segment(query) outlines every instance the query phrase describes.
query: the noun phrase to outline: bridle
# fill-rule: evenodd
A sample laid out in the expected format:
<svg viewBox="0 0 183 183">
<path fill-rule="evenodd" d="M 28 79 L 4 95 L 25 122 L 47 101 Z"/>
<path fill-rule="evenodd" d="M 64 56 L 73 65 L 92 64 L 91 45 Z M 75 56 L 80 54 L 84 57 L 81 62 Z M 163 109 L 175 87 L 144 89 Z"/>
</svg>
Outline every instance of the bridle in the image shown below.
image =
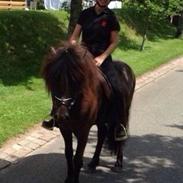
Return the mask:
<svg viewBox="0 0 183 183">
<path fill-rule="evenodd" d="M 54 97 L 56 101 L 55 105 L 53 104 L 54 105 L 53 110 L 53 116 L 54 122 L 55 124 L 58 119 L 58 113 L 59 115 L 58 111 L 60 107 L 64 107 L 65 109 L 65 111 L 63 115 L 65 116 L 64 119 L 69 118 L 70 116 L 70 111 L 71 111 L 73 106 L 75 105 L 76 101 L 77 100 L 70 97 L 69 98 L 63 97 L 60 98 L 56 96 L 54 96 Z M 58 122 L 57 124 L 59 124 Z"/>
<path fill-rule="evenodd" d="M 59 104 L 64 106 L 68 109 L 71 110 L 72 106 L 74 106 L 74 105 L 76 101 L 77 100 L 70 97 L 68 98 L 63 97 L 59 98 L 60 97 L 55 96 L 55 98 L 58 102 L 59 100 Z"/>
</svg>

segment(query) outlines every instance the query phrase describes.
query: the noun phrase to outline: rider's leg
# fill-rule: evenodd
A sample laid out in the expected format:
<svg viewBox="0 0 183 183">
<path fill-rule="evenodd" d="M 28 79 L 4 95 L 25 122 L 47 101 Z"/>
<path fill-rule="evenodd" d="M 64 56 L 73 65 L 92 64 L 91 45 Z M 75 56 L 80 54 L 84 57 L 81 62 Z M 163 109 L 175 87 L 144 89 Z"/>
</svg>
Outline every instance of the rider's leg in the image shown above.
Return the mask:
<svg viewBox="0 0 183 183">
<path fill-rule="evenodd" d="M 127 128 L 124 124 L 128 123 L 127 122 L 126 119 L 122 119 L 124 118 L 123 115 L 126 116 L 125 104 L 124 99 L 122 96 L 121 90 L 120 87 L 121 84 L 118 77 L 119 77 L 113 63 L 112 62 L 112 58 L 110 57 L 108 57 L 100 67 L 102 71 L 107 77 L 112 87 L 113 92 L 112 99 L 111 109 L 112 111 L 112 118 L 115 128 L 114 127 L 115 133 L 114 131 L 115 136 L 116 137 L 114 137 L 116 141 L 121 141 L 127 138 L 127 133 L 126 128 Z"/>
<path fill-rule="evenodd" d="M 54 112 L 53 97 L 52 95 L 52 105 L 51 114 L 50 112 L 51 119 L 50 120 L 46 120 L 42 121 L 42 127 L 43 127 L 48 130 L 53 130 L 54 127 L 58 127 L 58 126 L 53 117 L 54 113 Z"/>
<path fill-rule="evenodd" d="M 42 127 L 43 127 L 48 130 L 53 130 L 54 126 L 55 126 L 55 122 L 52 116 L 52 111 L 51 113 L 50 116 L 51 114 L 51 119 L 50 120 L 46 120 L 42 121 Z M 52 110 L 53 112 L 53 108 L 52 106 Z"/>
</svg>

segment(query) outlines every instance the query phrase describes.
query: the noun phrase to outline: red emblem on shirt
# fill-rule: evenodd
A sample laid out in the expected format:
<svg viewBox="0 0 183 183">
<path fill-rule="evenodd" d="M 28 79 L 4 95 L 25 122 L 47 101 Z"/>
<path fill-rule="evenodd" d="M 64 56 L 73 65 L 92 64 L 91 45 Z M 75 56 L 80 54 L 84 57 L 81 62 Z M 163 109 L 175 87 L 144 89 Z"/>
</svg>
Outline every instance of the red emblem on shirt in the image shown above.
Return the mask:
<svg viewBox="0 0 183 183">
<path fill-rule="evenodd" d="M 107 21 L 105 20 L 101 20 L 101 26 L 104 27 L 107 25 Z"/>
</svg>

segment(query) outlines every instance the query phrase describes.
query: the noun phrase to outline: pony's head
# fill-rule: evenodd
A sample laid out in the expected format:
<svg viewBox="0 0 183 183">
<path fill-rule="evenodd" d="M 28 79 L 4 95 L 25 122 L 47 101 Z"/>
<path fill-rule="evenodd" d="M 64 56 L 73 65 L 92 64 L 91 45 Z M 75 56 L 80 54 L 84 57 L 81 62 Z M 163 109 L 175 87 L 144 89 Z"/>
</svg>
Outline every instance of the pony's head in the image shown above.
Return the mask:
<svg viewBox="0 0 183 183">
<path fill-rule="evenodd" d="M 71 117 L 71 113 L 75 118 L 81 118 L 81 116 L 87 116 L 90 118 L 94 118 L 97 113 L 99 102 L 99 95 L 102 88 L 103 83 L 101 73 L 95 64 L 92 56 L 87 50 L 87 49 L 79 45 L 72 45 L 67 43 L 62 46 L 56 48 L 52 48 L 45 60 L 44 64 L 42 68 L 42 75 L 45 81 L 46 86 L 48 90 L 52 94 L 52 98 L 55 111 L 54 113 L 59 120 L 69 118 Z"/>
</svg>

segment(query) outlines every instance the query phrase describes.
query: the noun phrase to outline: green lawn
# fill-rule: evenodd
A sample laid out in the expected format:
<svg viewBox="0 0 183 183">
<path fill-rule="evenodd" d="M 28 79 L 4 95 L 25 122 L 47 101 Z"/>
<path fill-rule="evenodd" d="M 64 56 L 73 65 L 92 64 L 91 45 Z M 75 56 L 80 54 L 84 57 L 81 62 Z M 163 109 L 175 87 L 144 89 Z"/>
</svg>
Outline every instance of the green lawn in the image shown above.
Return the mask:
<svg viewBox="0 0 183 183">
<path fill-rule="evenodd" d="M 129 50 L 121 51 L 119 48 L 116 52 L 114 58 L 120 58 L 126 62 L 132 67 L 135 72 L 136 76 L 138 76 L 149 70 L 151 70 L 168 61 L 179 56 L 183 56 L 183 40 L 181 39 L 170 39 L 168 40 L 160 40 L 157 42 L 147 42 L 145 50 L 141 52 L 137 50 L 136 51 L 132 50 L 133 49 Z"/>
<path fill-rule="evenodd" d="M 0 120 L 0 144 L 1 144 L 7 139 L 19 133 L 23 133 L 26 129 L 30 127 L 34 124 L 39 123 L 41 119 L 44 119 L 49 112 L 50 104 L 49 100 L 48 99 L 48 94 L 45 92 L 43 83 L 41 79 L 39 79 L 33 78 L 29 80 L 29 84 L 6 87 L 1 84 L 0 85 Z"/>
</svg>

